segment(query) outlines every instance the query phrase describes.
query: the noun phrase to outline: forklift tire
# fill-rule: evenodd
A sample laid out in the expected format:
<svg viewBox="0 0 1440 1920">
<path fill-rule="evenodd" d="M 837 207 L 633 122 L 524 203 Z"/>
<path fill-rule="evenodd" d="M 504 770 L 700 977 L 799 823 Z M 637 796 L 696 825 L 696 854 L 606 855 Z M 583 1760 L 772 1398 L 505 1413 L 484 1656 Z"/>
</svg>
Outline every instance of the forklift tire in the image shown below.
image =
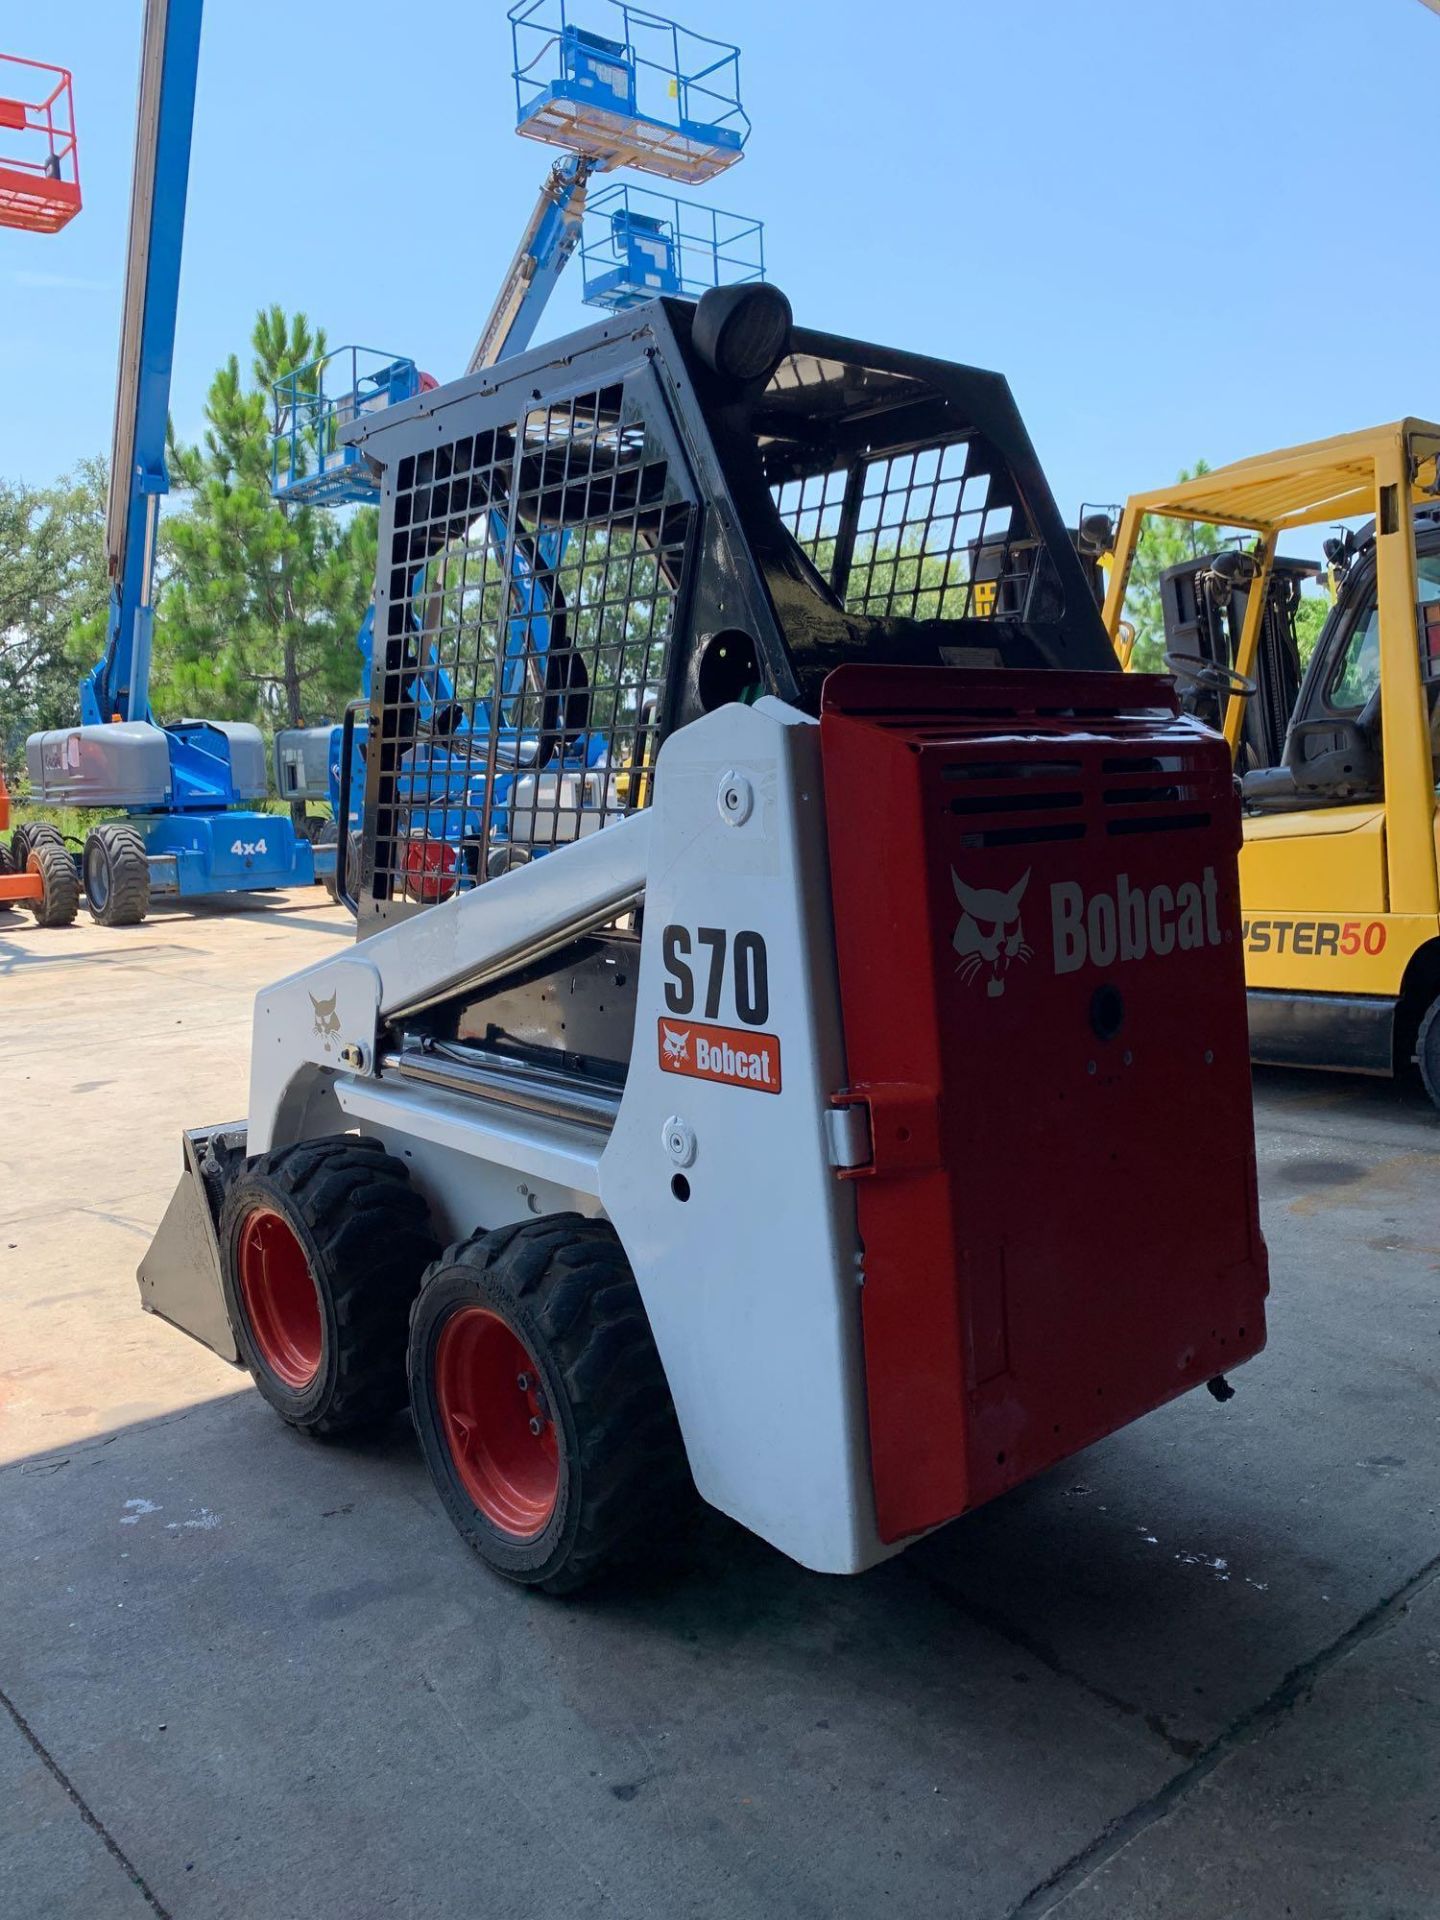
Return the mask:
<svg viewBox="0 0 1440 1920">
<path fill-rule="evenodd" d="M 58 836 L 43 835 L 37 840 L 32 840 L 26 870 L 30 875 L 38 875 L 42 884 L 42 898 L 28 903 L 40 928 L 58 928 L 74 923 L 79 907 L 79 880 L 73 858 Z"/>
<path fill-rule="evenodd" d="M 1440 1110 L 1440 997 L 1436 998 L 1422 1018 L 1417 1035 L 1415 1057 L 1426 1093 L 1436 1108 Z"/>
<path fill-rule="evenodd" d="M 259 1156 L 236 1177 L 225 1195 L 219 1226 L 223 1296 L 241 1356 L 262 1396 L 291 1426 L 322 1439 L 380 1427 L 406 1404 L 405 1356 L 407 1315 L 437 1245 L 423 1197 L 410 1186 L 406 1167 L 372 1140 L 348 1135 L 301 1143 Z"/>
<path fill-rule="evenodd" d="M 144 841 L 136 829 L 121 822 L 105 822 L 90 831 L 84 845 L 82 864 L 87 908 L 93 920 L 106 927 L 136 926 L 145 919 L 150 899 L 150 869 Z"/>
<path fill-rule="evenodd" d="M 426 1463 L 446 1510 L 468 1544 L 496 1573 L 554 1594 L 570 1592 L 615 1566 L 671 1542 L 696 1500 L 673 1403 L 633 1273 L 610 1223 L 564 1213 L 513 1224 L 453 1246 L 429 1269 L 411 1315 L 409 1358 L 411 1405 Z"/>
<path fill-rule="evenodd" d="M 0 840 L 0 879 L 13 876 L 16 870 L 13 859 L 8 847 L 4 842 Z M 17 903 L 6 901 L 0 901 L 0 914 L 6 913 L 12 910 Z"/>
</svg>

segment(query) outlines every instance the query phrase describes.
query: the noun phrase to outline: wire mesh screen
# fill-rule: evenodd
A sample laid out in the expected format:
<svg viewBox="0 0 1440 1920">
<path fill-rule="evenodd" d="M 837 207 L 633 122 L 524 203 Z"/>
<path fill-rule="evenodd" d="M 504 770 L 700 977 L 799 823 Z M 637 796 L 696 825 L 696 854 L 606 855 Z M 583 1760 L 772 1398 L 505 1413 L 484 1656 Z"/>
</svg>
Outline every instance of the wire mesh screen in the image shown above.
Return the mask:
<svg viewBox="0 0 1440 1920">
<path fill-rule="evenodd" d="M 771 491 L 782 520 L 850 613 L 929 620 L 974 619 L 1022 612 L 1038 544 L 1004 477 L 984 468 L 976 442 L 961 439 L 946 445 L 883 455 L 780 482 Z"/>
<path fill-rule="evenodd" d="M 691 541 L 692 511 L 661 448 L 619 384 L 531 408 L 517 424 L 455 439 L 397 463 L 388 591 L 386 671 L 377 678 L 378 712 L 371 713 L 374 839 L 365 864 L 371 898 L 426 906 L 574 841 L 648 803 L 672 634 Z"/>
</svg>

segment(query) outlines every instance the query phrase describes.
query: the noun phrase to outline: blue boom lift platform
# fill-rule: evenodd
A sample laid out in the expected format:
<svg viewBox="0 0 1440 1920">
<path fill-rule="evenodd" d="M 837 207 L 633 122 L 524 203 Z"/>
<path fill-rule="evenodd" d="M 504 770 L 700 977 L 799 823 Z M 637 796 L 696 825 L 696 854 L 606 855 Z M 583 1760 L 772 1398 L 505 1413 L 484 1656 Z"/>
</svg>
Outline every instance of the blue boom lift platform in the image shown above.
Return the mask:
<svg viewBox="0 0 1440 1920">
<path fill-rule="evenodd" d="M 763 223 L 623 182 L 589 198 L 590 175 L 625 166 L 687 184 L 709 180 L 739 160 L 751 127 L 739 94 L 739 49 L 617 0 L 588 0 L 591 17 L 603 3 L 613 38 L 574 23 L 563 0 L 520 0 L 510 9 L 518 133 L 564 148 L 540 193 L 466 369 L 475 374 L 528 347 L 568 260 L 581 248 L 586 303 L 620 311 L 663 293 L 696 296 L 713 286 L 764 280 Z M 514 639 L 497 694 L 494 756 L 468 738 L 471 721 L 450 732 L 446 716 L 459 711 L 448 679 L 425 645 L 425 571 L 411 582 L 411 610 L 421 667 L 413 692 L 427 725 L 408 754 L 400 785 L 417 856 L 405 884 L 414 898 L 432 902 L 483 877 L 474 864 L 489 780 L 496 788 L 485 860 L 490 873 L 540 850 L 507 845 L 508 804 L 545 782 L 574 785 L 631 775 L 603 765 L 603 744 L 582 734 L 567 745 L 562 760 L 534 765 L 537 744 L 506 723 L 529 674 L 544 670 L 546 581 L 564 555 L 541 536 L 533 566 L 516 559 L 509 588 Z M 273 492 L 278 500 L 342 506 L 375 500 L 374 477 L 345 432 L 353 422 L 433 385 L 408 359 L 346 346 L 289 375 L 275 387 Z M 340 726 L 284 730 L 275 737 L 275 787 L 301 822 L 308 802 L 328 802 L 332 815 L 318 842 L 340 856 L 332 890 L 354 908 L 346 876 L 356 872 L 374 638 L 372 610 L 359 631 L 363 689 Z"/>
</svg>

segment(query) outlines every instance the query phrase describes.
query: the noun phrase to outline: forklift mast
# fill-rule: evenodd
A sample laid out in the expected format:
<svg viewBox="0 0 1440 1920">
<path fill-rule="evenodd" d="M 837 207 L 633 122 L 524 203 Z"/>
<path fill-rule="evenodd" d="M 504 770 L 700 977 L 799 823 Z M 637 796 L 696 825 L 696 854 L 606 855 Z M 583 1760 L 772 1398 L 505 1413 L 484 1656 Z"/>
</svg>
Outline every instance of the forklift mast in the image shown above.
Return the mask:
<svg viewBox="0 0 1440 1920">
<path fill-rule="evenodd" d="M 1188 661 L 1234 671 L 1257 569 L 1252 556 L 1232 548 L 1197 556 L 1164 570 L 1159 580 L 1166 658 L 1176 673 L 1183 706 L 1217 730 L 1224 724 L 1225 694 L 1217 683 L 1206 685 L 1187 669 Z M 1276 558 L 1266 583 L 1259 641 L 1252 672 L 1257 692 L 1246 702 L 1237 767 L 1240 772 L 1279 765 L 1303 674 L 1296 624 L 1303 583 L 1319 574 L 1314 562 Z"/>
</svg>

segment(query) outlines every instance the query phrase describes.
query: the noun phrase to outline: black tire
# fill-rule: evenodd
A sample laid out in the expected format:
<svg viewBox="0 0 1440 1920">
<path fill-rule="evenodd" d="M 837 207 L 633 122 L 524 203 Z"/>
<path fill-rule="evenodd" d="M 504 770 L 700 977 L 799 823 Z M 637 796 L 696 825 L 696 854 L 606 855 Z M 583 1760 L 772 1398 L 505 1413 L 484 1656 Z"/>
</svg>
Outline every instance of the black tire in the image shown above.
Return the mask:
<svg viewBox="0 0 1440 1920">
<path fill-rule="evenodd" d="M 446 1510 L 468 1544 L 492 1569 L 519 1583 L 561 1594 L 671 1544 L 696 1499 L 673 1404 L 635 1279 L 614 1230 L 608 1223 L 566 1213 L 511 1225 L 453 1246 L 429 1269 L 411 1316 L 409 1355 L 411 1404 L 425 1460 Z M 522 1350 L 520 1370 L 493 1398 L 480 1394 L 480 1407 L 499 1421 L 491 1430 L 497 1452 L 508 1428 L 514 1441 L 516 1410 L 554 1463 L 554 1486 L 537 1479 L 526 1526 L 497 1521 L 493 1494 L 483 1507 L 474 1490 L 496 1456 L 471 1406 L 458 1407 L 447 1396 L 450 1345 L 489 1321 L 500 1321 Z M 470 1457 L 459 1463 L 452 1443 L 457 1413 Z M 540 1464 L 527 1456 L 524 1472 Z"/>
<path fill-rule="evenodd" d="M 314 838 L 313 844 L 317 847 L 339 846 L 339 825 L 332 819 L 323 823 Z M 324 877 L 323 883 L 331 901 L 338 904 L 339 897 L 336 879 L 333 872 Z"/>
<path fill-rule="evenodd" d="M 29 852 L 42 838 L 64 846 L 63 838 L 58 830 L 51 822 L 36 821 L 17 826 L 12 833 L 10 843 L 10 852 L 16 873 L 27 872 Z"/>
<path fill-rule="evenodd" d="M 13 859 L 7 844 L 0 840 L 0 879 L 12 877 L 16 871 Z M 0 915 L 12 911 L 18 903 L 0 900 Z"/>
<path fill-rule="evenodd" d="M 86 904 L 92 919 L 105 927 L 124 927 L 138 925 L 145 919 L 150 899 L 150 868 L 144 840 L 136 829 L 122 822 L 105 822 L 90 831 L 85 841 L 82 859 Z"/>
<path fill-rule="evenodd" d="M 1440 997 L 1436 998 L 1423 1016 L 1417 1033 L 1415 1059 L 1419 1069 L 1423 1086 L 1433 1104 L 1440 1110 Z"/>
<path fill-rule="evenodd" d="M 292 1426 L 321 1438 L 353 1434 L 382 1425 L 406 1404 L 406 1322 L 424 1270 L 438 1250 L 425 1201 L 409 1184 L 406 1168 L 376 1142 L 351 1135 L 297 1144 L 258 1157 L 231 1183 L 222 1206 L 219 1231 L 224 1298 L 240 1352 L 262 1396 Z M 313 1373 L 296 1361 L 285 1341 L 295 1334 L 298 1314 L 307 1340 L 313 1330 Z M 291 1305 L 284 1298 L 286 1260 L 299 1262 Z M 300 1342 L 295 1345 L 303 1360 L 311 1356 Z"/>
<path fill-rule="evenodd" d="M 40 878 L 43 890 L 41 900 L 27 902 L 40 928 L 58 928 L 72 924 L 78 912 L 80 891 L 78 874 L 72 857 L 57 835 L 53 839 L 45 835 L 31 844 L 26 871 Z"/>
</svg>

